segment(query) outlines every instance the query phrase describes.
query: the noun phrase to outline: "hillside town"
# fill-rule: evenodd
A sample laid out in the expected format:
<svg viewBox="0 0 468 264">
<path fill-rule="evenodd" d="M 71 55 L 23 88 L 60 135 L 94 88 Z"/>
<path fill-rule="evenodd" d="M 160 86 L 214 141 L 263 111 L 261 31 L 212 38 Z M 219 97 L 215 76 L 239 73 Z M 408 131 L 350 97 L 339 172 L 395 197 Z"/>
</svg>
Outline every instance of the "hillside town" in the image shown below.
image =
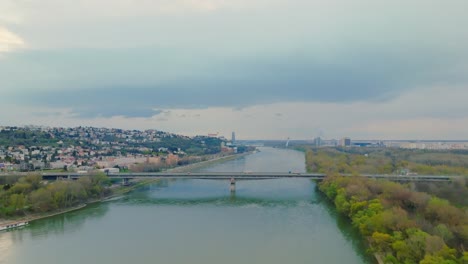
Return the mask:
<svg viewBox="0 0 468 264">
<path fill-rule="evenodd" d="M 24 127 L 0 126 L 0 171 L 64 170 L 83 171 L 108 168 L 127 169 L 143 169 L 142 164 L 150 165 L 153 170 L 181 165 L 205 159 L 210 155 L 222 155 L 236 153 L 239 149 L 222 137 L 202 136 L 190 137 L 154 130 L 126 130 L 110 128 L 81 127 L 71 128 L 44 127 L 30 126 Z M 150 170 L 147 165 L 145 170 Z"/>
</svg>

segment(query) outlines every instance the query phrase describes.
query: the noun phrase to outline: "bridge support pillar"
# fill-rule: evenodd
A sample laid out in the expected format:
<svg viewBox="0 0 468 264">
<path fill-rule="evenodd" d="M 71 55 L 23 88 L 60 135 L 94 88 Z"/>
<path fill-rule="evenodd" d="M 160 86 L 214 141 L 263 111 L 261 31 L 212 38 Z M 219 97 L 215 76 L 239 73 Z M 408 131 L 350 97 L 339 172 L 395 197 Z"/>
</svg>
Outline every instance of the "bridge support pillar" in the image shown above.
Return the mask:
<svg viewBox="0 0 468 264">
<path fill-rule="evenodd" d="M 122 186 L 126 186 L 129 185 L 129 179 L 127 178 L 123 178 L 121 184 Z"/>
<path fill-rule="evenodd" d="M 231 178 L 230 183 L 230 189 L 231 193 L 234 192 L 235 192 L 236 188 L 236 183 L 234 178 Z"/>
</svg>

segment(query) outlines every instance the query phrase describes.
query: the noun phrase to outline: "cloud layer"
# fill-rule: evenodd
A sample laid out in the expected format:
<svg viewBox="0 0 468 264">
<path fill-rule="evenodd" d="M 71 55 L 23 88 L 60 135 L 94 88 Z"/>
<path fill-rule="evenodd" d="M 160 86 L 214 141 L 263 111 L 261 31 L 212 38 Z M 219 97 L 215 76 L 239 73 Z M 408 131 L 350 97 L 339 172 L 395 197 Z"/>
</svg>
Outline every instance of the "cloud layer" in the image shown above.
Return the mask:
<svg viewBox="0 0 468 264">
<path fill-rule="evenodd" d="M 337 129 L 364 136 L 386 135 L 385 124 L 399 124 L 393 133 L 402 137 L 413 135 L 415 130 L 407 123 L 428 124 L 430 119 L 448 123 L 468 118 L 468 111 L 459 100 L 468 88 L 468 33 L 462 25 L 468 25 L 467 1 L 416 0 L 411 2 L 400 0 L 392 1 L 358 0 L 354 1 L 258 0 L 243 1 L 211 0 L 67 1 L 45 0 L 38 4 L 33 2 L 5 0 L 0 5 L 0 93 L 0 110 L 6 111 L 7 105 L 23 104 L 43 111 L 33 119 L 44 123 L 58 111 L 65 111 L 60 120 L 68 124 L 103 122 L 107 118 L 118 126 L 133 124 L 145 127 L 155 120 L 167 129 L 192 133 L 176 123 L 182 120 L 164 113 L 178 113 L 188 118 L 201 111 L 205 117 L 192 119 L 203 123 L 198 131 L 212 129 L 209 123 L 221 118 L 219 112 L 248 124 L 246 117 L 259 115 L 258 109 L 270 109 L 261 119 L 274 125 L 265 125 L 264 134 L 274 129 L 277 136 L 294 134 L 282 128 L 277 119 L 287 118 L 289 127 L 313 131 Z M 306 125 L 309 119 L 307 115 L 290 116 L 295 111 L 311 115 L 322 111 L 335 114 L 333 120 L 340 126 L 322 119 L 314 119 L 319 125 Z M 459 135 L 443 130 L 433 135 L 452 137 Z M 2 117 L 1 123 L 12 123 L 10 117 Z M 357 123 L 364 129 L 350 129 L 350 125 Z M 257 134 L 256 129 L 250 129 L 250 133 Z"/>
<path fill-rule="evenodd" d="M 273 139 L 283 139 L 289 137 L 296 139 L 309 139 L 319 136 L 327 138 L 340 138 L 344 136 L 363 139 L 465 139 L 468 132 L 467 120 L 468 105 L 464 103 L 468 95 L 468 90 L 463 87 L 453 87 L 450 94 L 445 93 L 445 87 L 435 87 L 425 91 L 425 95 L 421 95 L 421 91 L 415 90 L 401 95 L 396 98 L 383 102 L 369 102 L 329 103 L 321 102 L 287 103 L 283 102 L 251 106 L 240 109 L 235 109 L 228 107 L 212 107 L 200 109 L 191 109 L 177 108 L 169 110 L 157 110 L 152 117 L 125 117 L 121 116 L 89 118 L 75 115 L 70 108 L 40 108 L 8 105 L 9 111 L 16 113 L 17 118 L 10 124 L 39 124 L 55 126 L 73 126 L 77 124 L 83 125 L 146 129 L 155 128 L 190 135 L 204 134 L 219 132 L 223 135 L 229 136 L 231 131 L 235 131 L 239 138 L 248 139 L 262 138 Z"/>
</svg>

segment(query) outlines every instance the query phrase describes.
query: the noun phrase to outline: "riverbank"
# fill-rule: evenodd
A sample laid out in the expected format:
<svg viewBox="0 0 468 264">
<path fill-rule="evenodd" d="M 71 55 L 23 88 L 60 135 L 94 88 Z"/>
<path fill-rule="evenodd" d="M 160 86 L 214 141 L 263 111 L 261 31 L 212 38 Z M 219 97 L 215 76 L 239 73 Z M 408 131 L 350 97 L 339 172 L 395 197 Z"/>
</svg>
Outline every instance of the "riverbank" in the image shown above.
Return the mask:
<svg viewBox="0 0 468 264">
<path fill-rule="evenodd" d="M 146 185 L 152 183 L 159 181 L 159 179 L 141 179 L 137 180 L 134 180 L 132 185 L 128 186 L 114 186 L 111 194 L 107 196 L 97 199 L 90 200 L 83 204 L 61 210 L 56 210 L 52 212 L 46 213 L 38 213 L 28 214 L 24 216 L 20 216 L 9 219 L 0 219 L 0 227 L 8 225 L 17 222 L 30 222 L 51 217 L 58 215 L 63 214 L 70 212 L 79 210 L 84 208 L 88 205 L 107 201 L 123 195 L 136 189 Z M 208 160 L 177 167 L 166 170 L 169 172 L 186 172 L 191 170 L 198 169 L 218 163 L 236 159 L 253 153 L 248 151 L 247 153 L 235 154 L 226 156 L 218 157 Z"/>
<path fill-rule="evenodd" d="M 0 220 L 0 227 L 2 227 L 10 224 L 16 222 L 31 222 L 40 219 L 51 217 L 62 214 L 81 209 L 87 206 L 89 204 L 83 204 L 63 210 L 61 210 L 52 212 L 48 214 L 29 214 L 26 216 L 17 218 L 10 220 Z"/>
<path fill-rule="evenodd" d="M 319 189 L 333 203 L 338 212 L 348 217 L 353 225 L 366 240 L 368 244 L 369 252 L 373 253 L 378 263 L 463 263 L 464 254 L 463 249 L 465 245 L 463 229 L 468 221 L 463 211 L 451 205 L 447 201 L 419 192 L 412 191 L 399 183 L 354 177 L 330 176 L 319 184 Z M 424 219 L 424 226 L 421 225 L 421 219 Z"/>
<path fill-rule="evenodd" d="M 424 192 L 419 192 L 403 184 L 383 180 L 367 179 L 360 177 L 343 177 L 339 174 L 354 171 L 357 176 L 362 169 L 373 169 L 372 160 L 366 156 L 356 154 L 340 153 L 333 149 L 327 150 L 306 149 L 305 154 L 308 173 L 320 171 L 330 175 L 318 184 L 319 191 L 324 194 L 340 214 L 346 217 L 352 225 L 358 231 L 377 263 L 463 263 L 464 254 L 463 249 L 467 247 L 466 240 L 466 228 L 468 220 L 463 210 L 456 207 L 448 201 Z M 454 188 L 452 192 L 463 193 L 463 188 Z"/>
<path fill-rule="evenodd" d="M 20 216 L 8 219 L 0 219 L 0 227 L 8 225 L 17 222 L 30 222 L 55 216 L 82 209 L 89 205 L 110 200 L 123 195 L 145 185 L 158 181 L 160 179 L 144 179 L 137 182 L 129 186 L 124 186 L 114 187 L 112 194 L 98 199 L 89 200 L 86 203 L 75 206 L 61 210 L 56 210 L 52 212 L 46 213 L 35 213 L 27 214 L 24 216 Z"/>
</svg>

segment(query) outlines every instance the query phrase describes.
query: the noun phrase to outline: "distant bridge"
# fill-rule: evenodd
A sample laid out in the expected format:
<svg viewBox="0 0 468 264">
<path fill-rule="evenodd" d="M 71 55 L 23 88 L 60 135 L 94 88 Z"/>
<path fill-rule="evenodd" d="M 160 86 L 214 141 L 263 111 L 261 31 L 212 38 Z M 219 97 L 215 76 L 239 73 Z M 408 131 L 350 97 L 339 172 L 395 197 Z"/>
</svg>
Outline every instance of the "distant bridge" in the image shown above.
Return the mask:
<svg viewBox="0 0 468 264">
<path fill-rule="evenodd" d="M 108 178 L 129 180 L 132 179 L 162 178 L 173 179 L 199 179 L 222 180 L 228 180 L 232 179 L 239 180 L 252 180 L 275 179 L 285 178 L 289 179 L 294 178 L 299 178 L 319 180 L 323 180 L 326 176 L 326 174 L 318 173 L 297 173 L 265 172 L 184 172 L 180 173 L 170 172 L 142 173 L 108 173 Z M 446 182 L 451 181 L 459 176 L 446 176 L 424 175 L 413 175 L 409 176 L 403 175 L 389 175 L 365 174 L 359 176 L 362 177 L 378 179 L 384 179 L 393 181 L 418 182 Z M 43 179 L 51 180 L 64 178 L 77 179 L 88 174 L 76 173 L 64 173 L 43 173 L 42 175 Z M 342 175 L 351 177 L 353 175 Z"/>
</svg>

